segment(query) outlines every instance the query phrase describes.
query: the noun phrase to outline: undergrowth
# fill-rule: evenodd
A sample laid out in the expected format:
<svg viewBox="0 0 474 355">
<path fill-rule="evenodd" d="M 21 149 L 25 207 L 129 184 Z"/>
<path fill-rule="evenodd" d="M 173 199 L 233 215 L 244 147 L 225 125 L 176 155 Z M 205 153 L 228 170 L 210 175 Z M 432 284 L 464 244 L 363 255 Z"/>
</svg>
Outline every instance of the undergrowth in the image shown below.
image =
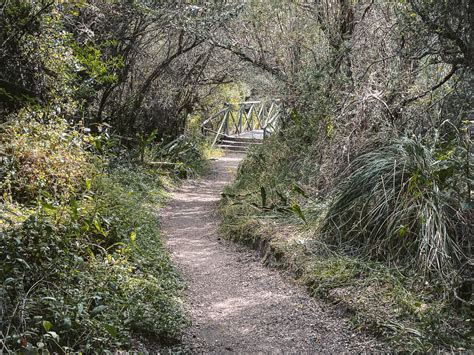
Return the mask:
<svg viewBox="0 0 474 355">
<path fill-rule="evenodd" d="M 2 193 L 0 209 L 0 288 L 0 348 L 6 351 L 31 350 L 46 350 L 63 353 L 73 351 L 85 352 L 118 349 L 141 349 L 151 340 L 162 345 L 177 342 L 187 321 L 181 302 L 182 283 L 162 242 L 156 208 L 166 200 L 166 189 L 179 177 L 195 171 L 180 158 L 170 167 L 155 166 L 128 159 L 117 159 L 98 151 L 98 138 L 92 136 L 60 119 L 51 119 L 46 122 L 33 118 L 29 121 L 16 119 L 3 125 L 1 133 L 2 149 L 1 181 Z M 193 156 L 193 165 L 202 167 L 202 156 L 197 153 Z M 186 149 L 201 150 L 186 141 Z"/>
</svg>

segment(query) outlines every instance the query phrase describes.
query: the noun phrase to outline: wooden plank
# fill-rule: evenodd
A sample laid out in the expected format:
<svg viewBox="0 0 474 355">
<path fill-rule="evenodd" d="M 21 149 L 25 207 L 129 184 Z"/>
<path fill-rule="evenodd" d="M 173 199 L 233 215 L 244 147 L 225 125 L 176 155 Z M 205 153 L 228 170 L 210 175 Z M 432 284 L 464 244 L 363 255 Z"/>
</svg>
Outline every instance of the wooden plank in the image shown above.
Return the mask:
<svg viewBox="0 0 474 355">
<path fill-rule="evenodd" d="M 231 122 L 229 126 L 230 126 L 226 134 L 228 135 L 230 134 L 234 134 L 235 130 L 234 129 L 236 126 L 236 116 L 234 110 L 233 110 L 231 111 L 230 111 L 228 120 Z"/>
<path fill-rule="evenodd" d="M 279 117 L 280 116 L 280 112 L 277 112 L 277 113 L 267 121 L 266 126 L 272 125 Z"/>
<path fill-rule="evenodd" d="M 224 124 L 227 120 L 228 114 L 229 116 L 229 111 L 227 111 L 224 116 L 218 130 L 214 140 L 211 146 L 211 149 L 215 145 L 217 141 Z"/>
<path fill-rule="evenodd" d="M 223 120 L 225 121 L 224 123 L 223 130 L 224 134 L 228 134 L 229 128 L 229 123 L 228 116 L 225 116 L 227 117 Z M 227 112 L 228 113 L 231 108 L 229 108 Z"/>
<path fill-rule="evenodd" d="M 265 108 L 266 102 L 262 102 L 261 105 L 259 112 L 257 116 L 257 121 L 259 125 L 260 126 L 255 126 L 251 129 L 254 129 L 252 130 L 263 127 L 262 126 L 262 116 L 264 108 Z"/>
<path fill-rule="evenodd" d="M 264 126 L 266 126 L 269 119 L 270 119 L 274 106 L 274 102 L 272 102 L 269 110 L 266 116 L 266 117 L 265 121 Z"/>
<path fill-rule="evenodd" d="M 201 124 L 201 127 L 205 126 L 205 125 L 218 116 L 223 113 L 227 110 L 228 110 L 228 107 L 226 107 L 224 108 L 218 112 L 207 119 Z"/>
<path fill-rule="evenodd" d="M 245 101 L 238 104 L 241 105 L 254 104 L 258 104 L 262 102 L 263 101 Z"/>
</svg>

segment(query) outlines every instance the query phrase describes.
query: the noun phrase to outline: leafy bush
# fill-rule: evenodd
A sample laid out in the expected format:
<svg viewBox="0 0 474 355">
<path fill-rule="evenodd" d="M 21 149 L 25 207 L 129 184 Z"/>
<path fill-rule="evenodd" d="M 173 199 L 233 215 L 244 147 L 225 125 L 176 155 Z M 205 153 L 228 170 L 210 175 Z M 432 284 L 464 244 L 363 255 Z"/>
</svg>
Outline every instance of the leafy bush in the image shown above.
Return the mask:
<svg viewBox="0 0 474 355">
<path fill-rule="evenodd" d="M 23 112 L 16 116 L 14 120 L 4 127 L 0 137 L 5 157 L 0 172 L 2 176 L 1 188 L 12 194 L 15 199 L 24 201 L 37 199 L 45 194 L 54 195 L 70 198 L 83 187 L 84 189 L 86 179 L 91 179 L 97 174 L 97 170 L 92 163 L 96 160 L 91 153 L 87 151 L 89 136 L 78 130 L 71 129 L 70 125 L 64 120 L 57 117 L 46 122 L 41 122 L 27 112 Z"/>
<path fill-rule="evenodd" d="M 44 124 L 30 122 L 23 130 L 14 123 L 4 129 L 1 136 L 2 142 L 6 142 L 11 154 L 4 162 L 2 170 L 7 178 L 2 181 L 12 188 L 4 190 L 0 208 L 0 283 L 0 328 L 5 350 L 32 349 L 46 349 L 57 352 L 98 350 L 103 349 L 128 349 L 143 336 L 158 338 L 162 343 L 177 341 L 185 322 L 179 294 L 182 286 L 159 236 L 159 224 L 152 209 L 164 199 L 162 171 L 135 166 L 119 166 L 109 170 L 87 167 L 93 156 L 86 140 L 76 140 L 77 132 L 71 129 L 63 122 Z M 38 157 L 30 160 L 32 165 L 26 167 L 24 157 Z"/>
</svg>

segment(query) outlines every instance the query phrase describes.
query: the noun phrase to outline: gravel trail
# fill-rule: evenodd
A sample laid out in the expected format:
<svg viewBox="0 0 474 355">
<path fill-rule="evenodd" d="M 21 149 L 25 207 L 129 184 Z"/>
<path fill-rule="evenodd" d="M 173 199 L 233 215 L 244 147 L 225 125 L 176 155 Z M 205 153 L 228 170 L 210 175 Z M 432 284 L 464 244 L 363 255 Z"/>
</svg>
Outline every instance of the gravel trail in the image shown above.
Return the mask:
<svg viewBox="0 0 474 355">
<path fill-rule="evenodd" d="M 178 266 L 187 285 L 186 296 L 187 307 L 193 322 L 183 339 L 184 350 L 195 353 L 257 353 L 346 352 L 383 351 L 384 347 L 371 337 L 353 330 L 347 319 L 340 315 L 337 309 L 310 297 L 303 288 L 277 271 L 263 266 L 253 252 L 218 237 L 217 230 L 219 220 L 215 210 L 223 187 L 231 181 L 242 156 L 237 154 L 229 154 L 213 162 L 210 173 L 202 179 L 187 182 L 175 192 L 172 201 L 161 211 L 162 227 L 174 261 Z"/>
</svg>

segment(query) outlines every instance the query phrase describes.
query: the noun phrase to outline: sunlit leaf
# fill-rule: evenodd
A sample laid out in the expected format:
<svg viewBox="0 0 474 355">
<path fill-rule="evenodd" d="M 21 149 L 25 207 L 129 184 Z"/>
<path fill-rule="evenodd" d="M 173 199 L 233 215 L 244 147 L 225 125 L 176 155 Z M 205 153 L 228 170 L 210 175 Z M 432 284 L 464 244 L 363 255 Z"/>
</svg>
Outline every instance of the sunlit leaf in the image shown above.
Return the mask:
<svg viewBox="0 0 474 355">
<path fill-rule="evenodd" d="M 96 315 L 100 313 L 106 309 L 107 309 L 107 306 L 103 305 L 99 305 L 94 308 L 93 309 L 91 312 L 92 315 Z"/>
<path fill-rule="evenodd" d="M 94 219 L 93 222 L 94 226 L 99 233 L 105 237 L 107 236 L 107 232 L 103 229 L 98 219 Z"/>
<path fill-rule="evenodd" d="M 118 329 L 112 325 L 108 324 L 105 324 L 103 325 L 106 331 L 113 337 L 117 337 L 118 333 Z"/>
<path fill-rule="evenodd" d="M 296 203 L 294 203 L 291 208 L 294 213 L 306 223 L 307 223 L 307 221 L 303 212 L 300 206 Z"/>
<path fill-rule="evenodd" d="M 42 324 L 43 324 L 43 328 L 44 328 L 46 332 L 48 332 L 52 329 L 53 325 L 52 323 L 46 320 L 44 320 Z"/>
</svg>

